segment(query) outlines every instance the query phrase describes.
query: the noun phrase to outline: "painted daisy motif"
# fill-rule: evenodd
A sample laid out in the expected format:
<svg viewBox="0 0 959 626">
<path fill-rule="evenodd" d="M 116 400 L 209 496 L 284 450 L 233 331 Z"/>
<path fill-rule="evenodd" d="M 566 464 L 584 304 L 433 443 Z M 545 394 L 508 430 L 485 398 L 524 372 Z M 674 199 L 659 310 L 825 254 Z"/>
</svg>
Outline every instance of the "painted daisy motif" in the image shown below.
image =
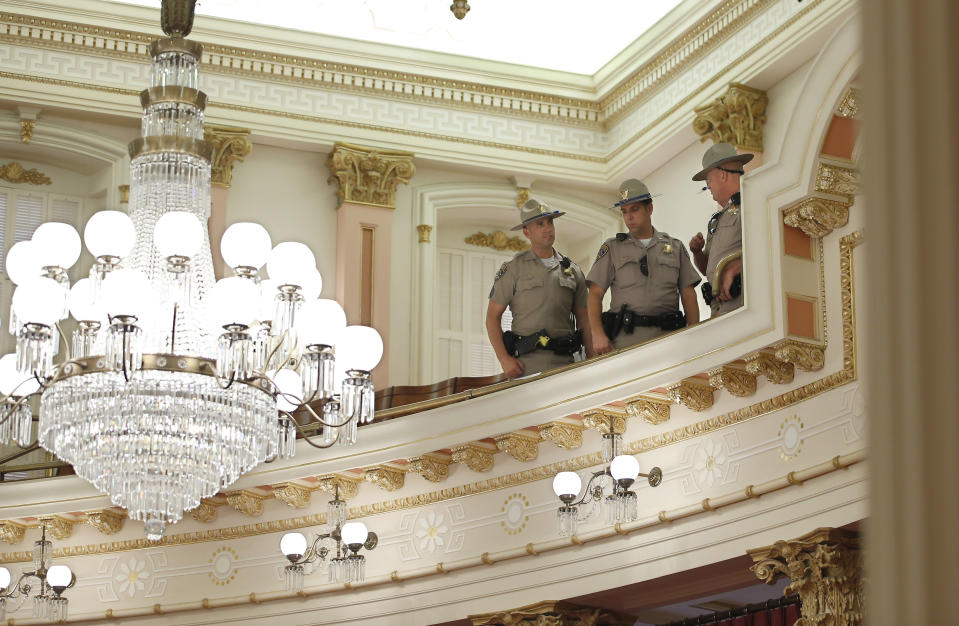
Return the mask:
<svg viewBox="0 0 959 626">
<path fill-rule="evenodd" d="M 724 472 L 724 466 L 727 460 L 723 444 L 717 444 L 712 440 L 707 440 L 696 451 L 694 462 L 694 470 L 696 481 L 701 487 L 706 486 L 711 486 L 718 480 L 722 479 Z"/>
<path fill-rule="evenodd" d="M 146 566 L 145 561 L 138 561 L 135 557 L 131 557 L 127 563 L 120 563 L 117 569 L 118 573 L 116 574 L 115 579 L 118 583 L 118 591 L 120 594 L 127 593 L 132 599 L 137 591 L 145 590 L 145 582 L 150 575 L 145 571 Z"/>
<path fill-rule="evenodd" d="M 431 553 L 435 551 L 438 547 L 443 547 L 445 544 L 444 536 L 449 530 L 445 522 L 444 515 L 429 511 L 426 515 L 418 520 L 416 529 L 414 535 L 418 542 L 420 550 L 425 550 Z"/>
</svg>

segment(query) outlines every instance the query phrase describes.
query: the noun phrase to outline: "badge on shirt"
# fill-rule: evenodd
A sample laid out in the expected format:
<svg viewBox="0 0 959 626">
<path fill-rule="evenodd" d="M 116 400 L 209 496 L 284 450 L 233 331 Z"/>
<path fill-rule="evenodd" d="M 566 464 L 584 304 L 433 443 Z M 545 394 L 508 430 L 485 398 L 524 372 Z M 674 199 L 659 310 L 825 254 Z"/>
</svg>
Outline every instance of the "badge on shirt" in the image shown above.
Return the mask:
<svg viewBox="0 0 959 626">
<path fill-rule="evenodd" d="M 672 243 L 665 243 L 663 246 L 663 253 L 666 254 L 672 254 L 673 252 L 673 248 L 671 244 Z"/>
<path fill-rule="evenodd" d="M 609 253 L 610 249 L 608 243 L 604 243 L 599 250 L 595 261 L 598 261 L 607 254 Z"/>
</svg>

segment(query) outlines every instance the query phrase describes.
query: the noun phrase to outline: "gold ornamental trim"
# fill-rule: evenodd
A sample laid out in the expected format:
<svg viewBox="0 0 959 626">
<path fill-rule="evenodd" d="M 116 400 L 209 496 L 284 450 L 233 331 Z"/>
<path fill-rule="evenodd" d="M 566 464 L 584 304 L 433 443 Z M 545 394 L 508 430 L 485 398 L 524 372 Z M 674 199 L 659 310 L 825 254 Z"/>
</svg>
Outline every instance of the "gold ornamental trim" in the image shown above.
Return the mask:
<svg viewBox="0 0 959 626">
<path fill-rule="evenodd" d="M 688 379 L 666 386 L 667 397 L 676 403 L 684 406 L 689 410 L 698 412 L 703 411 L 709 408 L 713 405 L 713 388 L 704 381 L 696 379 Z"/>
<path fill-rule="evenodd" d="M 128 152 L 131 160 L 143 155 L 166 153 L 176 153 L 193 156 L 207 161 L 212 162 L 215 147 L 209 142 L 202 140 L 196 140 L 180 136 L 166 135 L 135 138 L 128 146 Z"/>
<path fill-rule="evenodd" d="M 420 224 L 415 227 L 418 233 L 418 243 L 431 243 L 431 231 L 433 230 L 433 226 L 428 224 Z"/>
<path fill-rule="evenodd" d="M 763 376 L 770 382 L 776 384 L 787 384 L 792 382 L 794 378 L 794 366 L 791 362 L 782 361 L 776 358 L 774 354 L 764 351 L 759 351 L 746 356 L 744 359 L 746 363 L 745 367 L 747 372 L 755 376 Z"/>
<path fill-rule="evenodd" d="M 391 492 L 401 489 L 405 483 L 405 476 L 406 472 L 397 468 L 385 465 L 380 465 L 365 469 L 365 480 L 375 485 L 384 491 Z"/>
<path fill-rule="evenodd" d="M 527 462 L 535 460 L 538 454 L 538 446 L 541 440 L 539 434 L 529 431 L 519 431 L 493 437 L 497 448 L 497 449 L 509 455 L 518 461 Z"/>
<path fill-rule="evenodd" d="M 575 449 L 581 447 L 583 441 L 582 434 L 585 428 L 582 424 L 576 424 L 558 421 L 553 421 L 545 424 L 539 425 L 539 433 L 542 439 L 551 442 L 557 446 L 564 449 Z"/>
<path fill-rule="evenodd" d="M 105 509 L 96 511 L 90 511 L 86 513 L 86 522 L 91 526 L 103 534 L 110 535 L 118 533 L 123 527 L 128 517 L 126 513 L 110 509 Z"/>
<path fill-rule="evenodd" d="M 52 184 L 51 178 L 34 168 L 26 169 L 19 163 L 14 161 L 4 165 L 0 165 L 0 179 L 15 184 L 19 184 L 23 183 L 37 185 L 47 185 Z"/>
<path fill-rule="evenodd" d="M 235 164 L 243 161 L 252 151 L 252 144 L 249 139 L 250 129 L 211 125 L 204 125 L 204 140 L 214 145 L 211 161 L 211 183 L 229 188 L 232 183 L 233 168 Z"/>
<path fill-rule="evenodd" d="M 468 244 L 489 248 L 501 251 L 509 250 L 518 251 L 524 251 L 530 248 L 530 243 L 517 236 L 510 236 L 499 230 L 492 233 L 488 233 L 477 232 L 465 238 L 464 242 Z"/>
<path fill-rule="evenodd" d="M 326 163 L 331 175 L 329 181 L 337 184 L 336 194 L 339 208 L 343 203 L 348 202 L 395 209 L 395 193 L 399 183 L 408 184 L 415 172 L 415 167 L 412 161 L 413 153 L 403 151 L 381 150 L 337 142 Z"/>
<path fill-rule="evenodd" d="M 754 394 L 757 386 L 756 375 L 750 373 L 743 368 L 736 367 L 727 365 L 708 371 L 710 385 L 718 390 L 724 390 L 737 397 L 747 397 Z"/>
<path fill-rule="evenodd" d="M 842 196 L 847 196 L 850 200 L 850 205 L 853 196 L 855 196 L 861 187 L 860 174 L 855 168 L 819 161 L 814 188 L 815 192 L 827 193 Z"/>
<path fill-rule="evenodd" d="M 25 526 L 9 521 L 0 522 L 0 541 L 1 541 L 11 544 L 16 544 L 23 540 L 26 528 Z M 0 559 L 0 562 L 6 562 L 8 559 Z"/>
<path fill-rule="evenodd" d="M 310 503 L 312 490 L 304 486 L 292 483 L 287 483 L 273 486 L 272 491 L 274 497 L 292 508 L 297 509 L 306 508 Z"/>
<path fill-rule="evenodd" d="M 783 221 L 788 226 L 799 228 L 808 236 L 816 238 L 821 238 L 830 234 L 833 230 L 844 226 L 848 223 L 850 203 L 812 196 L 801 200 L 797 203 L 783 209 Z"/>
<path fill-rule="evenodd" d="M 253 517 L 257 517 L 261 515 L 263 511 L 264 501 L 264 496 L 248 490 L 242 490 L 237 492 L 231 492 L 226 494 L 227 502 L 237 511 L 245 515 Z"/>
<path fill-rule="evenodd" d="M 855 87 L 850 87 L 844 95 L 837 108 L 836 113 L 839 117 L 850 118 L 858 118 L 860 111 L 859 105 L 861 94 L 860 90 Z"/>
<path fill-rule="evenodd" d="M 777 359 L 790 363 L 804 371 L 817 371 L 823 368 L 825 360 L 823 346 L 802 341 L 788 339 L 780 342 L 775 346 L 775 354 Z"/>
<path fill-rule="evenodd" d="M 65 540 L 72 536 L 75 526 L 81 521 L 72 519 L 68 519 L 62 516 L 54 515 L 56 516 L 45 517 L 38 518 L 41 525 L 45 525 L 47 529 L 56 540 Z"/>
<path fill-rule="evenodd" d="M 349 500 L 356 496 L 361 478 L 347 476 L 340 474 L 332 474 L 319 477 L 317 488 L 333 496 L 337 496 L 343 500 Z"/>
<path fill-rule="evenodd" d="M 612 420 L 612 426 L 613 434 L 623 434 L 626 429 L 626 420 L 628 416 L 610 409 L 599 408 L 585 411 L 581 413 L 583 427 L 586 429 L 595 430 L 603 434 L 610 434 L 610 424 Z"/>
<path fill-rule="evenodd" d="M 635 617 L 609 609 L 578 604 L 563 600 L 564 601 L 546 601 L 510 610 L 471 615 L 466 618 L 471 621 L 473 626 L 531 626 L 552 624 L 585 625 L 601 624 L 607 626 L 632 626 L 636 621 Z"/>
<path fill-rule="evenodd" d="M 476 472 L 487 472 L 493 469 L 494 463 L 494 454 L 497 449 L 491 449 L 484 445 L 473 443 L 469 443 L 451 447 L 451 458 L 453 462 L 464 464 L 470 469 Z"/>
<path fill-rule="evenodd" d="M 190 511 L 191 517 L 195 520 L 202 523 L 209 523 L 215 520 L 217 516 L 217 507 L 220 505 L 211 499 L 205 498 L 201 500 L 201 501 L 199 506 Z"/>
<path fill-rule="evenodd" d="M 196 89 L 184 86 L 166 85 L 143 89 L 139 95 L 142 109 L 146 109 L 154 105 L 164 103 L 176 103 L 195 107 L 201 111 L 205 109 L 207 102 L 207 97 L 205 93 Z"/>
<path fill-rule="evenodd" d="M 651 425 L 659 425 L 664 423 L 669 420 L 670 416 L 671 402 L 667 399 L 662 399 L 645 395 L 641 395 L 627 400 L 625 406 L 626 412 L 631 416 L 638 416 Z"/>
<path fill-rule="evenodd" d="M 187 39 L 180 37 L 170 37 L 157 40 L 153 40 L 149 45 L 148 52 L 151 57 L 155 57 L 160 54 L 171 52 L 185 53 L 198 60 L 202 59 L 203 45 L 193 40 Z M 130 31 L 116 31 L 108 30 L 107 32 L 125 33 Z M 153 39 L 148 35 L 142 35 L 148 40 Z M 108 35 L 107 38 L 113 38 Z"/>
<path fill-rule="evenodd" d="M 32 139 L 35 128 L 36 120 L 32 119 L 20 119 L 21 130 L 20 135 L 21 143 L 29 143 Z"/>
<path fill-rule="evenodd" d="M 753 88 L 743 84 L 731 83 L 726 92 L 711 103 L 698 107 L 694 111 L 696 116 L 693 122 L 693 130 L 701 137 L 701 141 L 711 140 L 715 143 L 729 143 L 740 149 L 759 151 L 763 151 L 763 126 L 766 119 L 765 111 L 768 104 L 768 98 L 765 91 Z"/>
<path fill-rule="evenodd" d="M 418 474 L 428 481 L 436 483 L 444 481 L 448 477 L 449 471 L 448 467 L 452 463 L 451 459 L 438 456 L 434 454 L 425 454 L 408 459 L 408 472 Z"/>
</svg>

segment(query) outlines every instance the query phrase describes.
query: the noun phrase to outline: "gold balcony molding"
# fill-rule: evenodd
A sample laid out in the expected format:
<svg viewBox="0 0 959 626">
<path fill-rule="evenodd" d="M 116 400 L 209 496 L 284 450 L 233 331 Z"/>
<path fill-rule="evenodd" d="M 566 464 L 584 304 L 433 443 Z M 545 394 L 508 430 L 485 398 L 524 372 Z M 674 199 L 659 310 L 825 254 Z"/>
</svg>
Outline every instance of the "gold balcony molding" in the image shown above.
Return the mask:
<svg viewBox="0 0 959 626">
<path fill-rule="evenodd" d="M 44 525 L 53 537 L 58 540 L 65 540 L 72 536 L 75 525 L 80 522 L 76 520 L 66 518 L 62 516 L 54 515 L 56 516 L 44 517 L 39 518 L 39 522 Z"/>
<path fill-rule="evenodd" d="M 786 384 L 791 383 L 794 378 L 794 365 L 789 362 L 781 361 L 775 357 L 775 354 L 764 351 L 760 351 L 745 356 L 744 359 L 746 363 L 746 371 L 752 375 L 765 377 L 770 382 L 776 384 Z"/>
<path fill-rule="evenodd" d="M 651 425 L 659 425 L 669 420 L 670 414 L 671 402 L 665 398 L 661 398 L 645 395 L 641 395 L 637 397 L 627 400 L 625 404 L 625 408 L 628 415 L 633 416 L 638 416 Z"/>
<path fill-rule="evenodd" d="M 451 457 L 453 462 L 463 464 L 475 472 L 488 472 L 494 467 L 494 454 L 497 450 L 481 443 L 469 443 L 451 447 Z"/>
<path fill-rule="evenodd" d="M 430 224 L 421 224 L 416 226 L 418 233 L 418 243 L 430 243 L 431 239 L 431 232 L 433 228 Z"/>
<path fill-rule="evenodd" d="M 337 191 L 338 207 L 347 202 L 363 204 L 393 209 L 395 205 L 395 192 L 399 183 L 408 184 L 415 173 L 415 167 L 412 161 L 413 153 L 400 151 L 381 150 L 337 142 L 326 163 L 331 175 L 328 181 L 336 183 Z"/>
<path fill-rule="evenodd" d="M 204 125 L 204 139 L 214 145 L 213 159 L 211 163 L 211 183 L 229 188 L 232 182 L 233 167 L 251 153 L 252 144 L 249 140 L 250 130 L 248 129 L 213 125 Z"/>
<path fill-rule="evenodd" d="M 538 433 L 530 431 L 519 431 L 497 436 L 494 438 L 497 449 L 509 455 L 519 461 L 527 462 L 535 460 L 538 454 L 538 446 L 541 439 Z"/>
<path fill-rule="evenodd" d="M 6 181 L 15 184 L 49 185 L 53 183 L 50 178 L 35 168 L 26 169 L 19 163 L 14 161 L 0 166 L 0 180 Z"/>
<path fill-rule="evenodd" d="M 595 430 L 603 434 L 610 434 L 610 425 L 612 421 L 612 427 L 615 434 L 621 434 L 625 432 L 626 426 L 627 415 L 608 409 L 594 409 L 581 412 L 583 428 Z"/>
<path fill-rule="evenodd" d="M 809 237 L 822 238 L 831 233 L 834 229 L 842 227 L 848 223 L 850 203 L 813 196 L 809 196 L 790 206 L 783 209 L 783 221 L 788 226 L 799 228 Z"/>
<path fill-rule="evenodd" d="M 291 483 L 286 483 L 273 486 L 272 491 L 274 497 L 292 508 L 297 509 L 305 508 L 310 504 L 311 498 L 311 489 L 302 485 Z"/>
<path fill-rule="evenodd" d="M 406 472 L 400 469 L 386 465 L 381 465 L 365 469 L 365 480 L 388 492 L 396 491 L 400 489 L 404 486 Z"/>
<path fill-rule="evenodd" d="M 202 499 L 199 506 L 194 509 L 190 512 L 192 518 L 196 521 L 203 523 L 209 523 L 214 521 L 217 516 L 218 503 L 211 499 Z"/>
<path fill-rule="evenodd" d="M 448 456 L 433 454 L 425 454 L 408 459 L 408 472 L 418 474 L 428 481 L 436 483 L 441 482 L 447 478 L 449 473 L 449 466 L 452 461 Z"/>
<path fill-rule="evenodd" d="M 742 150 L 763 151 L 763 125 L 766 119 L 765 111 L 768 103 L 766 92 L 737 83 L 731 83 L 726 92 L 711 103 L 698 107 L 694 111 L 696 116 L 693 122 L 693 129 L 696 134 L 701 136 L 701 141 L 711 140 L 715 143 L 729 143 Z"/>
<path fill-rule="evenodd" d="M 86 514 L 86 522 L 102 534 L 109 535 L 118 533 L 123 527 L 128 517 L 126 513 L 112 509 L 103 509 L 95 511 L 88 511 Z"/>
<path fill-rule="evenodd" d="M 581 424 L 576 424 L 559 421 L 553 421 L 539 426 L 539 433 L 542 439 L 551 442 L 557 446 L 564 449 L 575 449 L 581 447 L 582 443 L 582 434 L 585 427 Z"/>
<path fill-rule="evenodd" d="M 812 626 L 859 626 L 864 620 L 863 585 L 861 574 L 861 554 L 859 533 L 833 528 L 820 528 L 796 539 L 788 541 L 777 541 L 774 545 L 747 551 L 755 562 L 751 569 L 760 580 L 771 585 L 782 578 L 789 578 L 790 584 L 784 589 L 784 594 L 798 593 L 800 597 L 802 618 L 796 623 Z"/>
<path fill-rule="evenodd" d="M 545 601 L 511 610 L 472 615 L 467 618 L 471 621 L 473 626 L 541 626 L 549 624 L 576 626 L 583 626 L 599 624 L 606 626 L 630 626 L 636 622 L 635 616 L 631 616 L 608 609 L 581 605 L 566 601 Z"/>
<path fill-rule="evenodd" d="M 824 346 L 788 339 L 775 344 L 775 355 L 778 360 L 790 363 L 804 371 L 818 371 L 824 367 Z"/>
<path fill-rule="evenodd" d="M 0 522 L 0 541 L 1 541 L 11 544 L 16 544 L 23 540 L 26 527 L 11 521 Z"/>
<path fill-rule="evenodd" d="M 849 87 L 845 93 L 836 110 L 836 115 L 846 118 L 858 118 L 860 110 L 859 104 L 861 93 L 859 89 L 855 87 Z"/>
<path fill-rule="evenodd" d="M 827 193 L 841 196 L 845 196 L 851 200 L 857 194 L 860 187 L 860 174 L 856 169 L 837 164 L 819 161 L 814 189 L 816 192 Z"/>
<path fill-rule="evenodd" d="M 757 386 L 756 375 L 750 373 L 743 368 L 727 365 L 708 371 L 710 385 L 718 390 L 724 390 L 737 397 L 746 397 L 754 394 Z"/>
<path fill-rule="evenodd" d="M 683 405 L 689 410 L 698 412 L 704 411 L 713 405 L 713 388 L 705 381 L 697 379 L 688 379 L 666 386 L 667 397 L 675 403 Z"/>
<path fill-rule="evenodd" d="M 348 476 L 341 474 L 332 474 L 320 477 L 318 481 L 317 488 L 333 496 L 337 496 L 343 500 L 348 500 L 356 496 L 359 485 L 362 479 L 354 476 Z"/>
<path fill-rule="evenodd" d="M 508 250 L 519 251 L 529 250 L 530 244 L 526 241 L 517 236 L 509 236 L 502 231 L 496 231 L 492 233 L 488 233 L 477 232 L 465 238 L 464 242 L 468 244 L 494 249 L 500 251 Z"/>
<path fill-rule="evenodd" d="M 261 515 L 263 511 L 264 496 L 248 490 L 241 490 L 241 491 L 226 493 L 227 502 L 237 511 L 247 516 L 256 517 Z"/>
<path fill-rule="evenodd" d="M 29 143 L 32 140 L 35 128 L 36 120 L 30 119 L 21 119 L 20 124 L 21 128 L 20 135 L 21 142 L 25 144 Z"/>
</svg>

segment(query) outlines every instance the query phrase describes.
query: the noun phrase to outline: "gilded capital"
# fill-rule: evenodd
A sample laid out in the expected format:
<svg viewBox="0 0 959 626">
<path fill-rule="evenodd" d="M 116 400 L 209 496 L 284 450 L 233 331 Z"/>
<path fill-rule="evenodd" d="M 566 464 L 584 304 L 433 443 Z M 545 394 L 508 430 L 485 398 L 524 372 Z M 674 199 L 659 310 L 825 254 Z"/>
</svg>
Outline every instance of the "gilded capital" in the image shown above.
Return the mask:
<svg viewBox="0 0 959 626">
<path fill-rule="evenodd" d="M 830 163 L 819 162 L 815 183 L 815 191 L 848 197 L 852 198 L 860 188 L 860 174 L 856 169 Z"/>
<path fill-rule="evenodd" d="M 304 508 L 309 505 L 311 498 L 311 490 L 304 486 L 292 483 L 286 483 L 279 485 L 273 485 L 273 494 L 275 498 L 283 502 L 294 509 L 299 509 Z"/>
<path fill-rule="evenodd" d="M 130 189 L 130 184 L 118 185 L 119 197 L 119 203 L 129 203 Z"/>
<path fill-rule="evenodd" d="M 87 523 L 103 534 L 109 535 L 118 533 L 123 527 L 128 516 L 125 513 L 111 509 L 104 509 L 100 510 L 87 512 Z"/>
<path fill-rule="evenodd" d="M 11 162 L 4 165 L 0 165 L 0 180 L 16 184 L 23 183 L 37 185 L 47 185 L 52 184 L 51 178 L 34 168 L 27 170 L 19 162 Z"/>
<path fill-rule="evenodd" d="M 820 528 L 799 538 L 788 541 L 777 541 L 774 545 L 748 551 L 755 564 L 750 568 L 763 583 L 772 584 L 785 576 L 791 583 L 784 589 L 785 594 L 797 593 L 800 597 L 802 618 L 796 623 L 812 626 L 857 626 L 863 622 L 863 586 L 861 574 L 860 540 L 858 533 L 834 528 Z"/>
<path fill-rule="evenodd" d="M 264 497 L 256 493 L 245 490 L 228 493 L 226 493 L 227 501 L 235 510 L 248 516 L 258 516 L 262 514 Z"/>
<path fill-rule="evenodd" d="M 553 421 L 539 426 L 539 432 L 542 439 L 550 441 L 561 448 L 568 449 L 572 449 L 579 448 L 582 444 L 582 434 L 584 426 L 565 422 Z"/>
<path fill-rule="evenodd" d="M 418 474 L 430 482 L 440 482 L 444 480 L 448 477 L 448 467 L 451 463 L 451 459 L 433 454 L 426 454 L 408 459 L 408 471 L 412 473 Z"/>
<path fill-rule="evenodd" d="M 339 474 L 332 474 L 319 477 L 318 489 L 338 497 L 343 500 L 347 500 L 356 496 L 361 478 L 350 477 Z"/>
<path fill-rule="evenodd" d="M 817 371 L 823 368 L 824 364 L 824 348 L 818 345 L 800 341 L 788 339 L 780 342 L 775 346 L 775 354 L 777 359 L 792 364 L 802 370 L 807 371 Z"/>
<path fill-rule="evenodd" d="M 339 208 L 345 201 L 393 209 L 395 205 L 395 194 L 397 186 L 401 183 L 407 184 L 416 171 L 412 161 L 413 153 L 409 152 L 382 150 L 351 145 L 337 142 L 326 163 L 330 173 L 329 181 L 337 184 L 336 194 Z"/>
<path fill-rule="evenodd" d="M 742 368 L 730 366 L 724 366 L 708 371 L 710 385 L 718 390 L 725 390 L 731 394 L 738 397 L 745 397 L 754 394 L 756 390 L 756 375 L 753 374 Z"/>
<path fill-rule="evenodd" d="M 581 412 L 583 426 L 587 429 L 596 430 L 604 434 L 610 434 L 611 425 L 614 434 L 622 434 L 625 432 L 627 415 L 612 411 L 601 409 L 594 409 Z"/>
<path fill-rule="evenodd" d="M 25 526 L 9 521 L 0 522 L 0 541 L 1 541 L 11 544 L 16 544 L 23 540 L 25 532 Z"/>
<path fill-rule="evenodd" d="M 684 381 L 667 386 L 667 397 L 677 404 L 681 404 L 690 410 L 695 411 L 703 411 L 709 408 L 713 405 L 713 388 L 709 385 L 702 382 L 690 380 L 682 380 Z"/>
<path fill-rule="evenodd" d="M 405 472 L 401 469 L 384 465 L 373 467 L 365 469 L 365 480 L 377 486 L 386 491 L 395 491 L 402 488 L 405 483 Z"/>
<path fill-rule="evenodd" d="M 787 384 L 793 381 L 794 375 L 794 365 L 788 362 L 782 361 L 776 358 L 774 354 L 760 351 L 755 353 L 750 354 L 744 357 L 746 364 L 746 371 L 755 376 L 763 376 L 772 383 L 777 384 Z"/>
<path fill-rule="evenodd" d="M 537 458 L 538 452 L 538 445 L 541 440 L 539 434 L 529 431 L 519 431 L 497 436 L 494 439 L 498 450 L 507 454 L 519 461 L 531 461 Z"/>
<path fill-rule="evenodd" d="M 669 420 L 671 403 L 667 400 L 645 396 L 641 396 L 627 400 L 625 407 L 627 413 L 631 416 L 638 416 L 648 423 L 654 425 L 661 424 Z"/>
<path fill-rule="evenodd" d="M 45 525 L 47 529 L 54 538 L 58 540 L 64 540 L 69 538 L 72 534 L 76 521 L 57 516 L 40 518 L 41 524 Z"/>
<path fill-rule="evenodd" d="M 491 470 L 494 465 L 494 456 L 495 450 L 480 444 L 470 443 L 451 447 L 451 457 L 454 462 L 463 464 L 472 470 L 478 472 L 486 472 Z"/>
<path fill-rule="evenodd" d="M 799 228 L 808 236 L 822 238 L 829 234 L 835 229 L 847 225 L 849 216 L 849 203 L 811 196 L 783 210 L 783 220 L 786 225 Z"/>
<path fill-rule="evenodd" d="M 710 103 L 696 108 L 693 129 L 700 136 L 702 141 L 710 139 L 715 143 L 729 143 L 740 149 L 758 151 L 763 151 L 763 125 L 766 120 L 765 112 L 768 102 L 766 92 L 737 83 L 731 83 L 726 93 Z"/>
<path fill-rule="evenodd" d="M 214 144 L 213 159 L 211 165 L 211 183 L 227 187 L 231 187 L 233 167 L 235 163 L 243 161 L 245 157 L 249 155 L 253 147 L 249 139 L 250 130 L 246 129 L 211 125 L 206 125 L 204 129 L 204 139 Z"/>
<path fill-rule="evenodd" d="M 431 232 L 433 228 L 430 224 L 421 224 L 416 226 L 418 233 L 418 243 L 430 243 L 431 239 Z"/>
</svg>

